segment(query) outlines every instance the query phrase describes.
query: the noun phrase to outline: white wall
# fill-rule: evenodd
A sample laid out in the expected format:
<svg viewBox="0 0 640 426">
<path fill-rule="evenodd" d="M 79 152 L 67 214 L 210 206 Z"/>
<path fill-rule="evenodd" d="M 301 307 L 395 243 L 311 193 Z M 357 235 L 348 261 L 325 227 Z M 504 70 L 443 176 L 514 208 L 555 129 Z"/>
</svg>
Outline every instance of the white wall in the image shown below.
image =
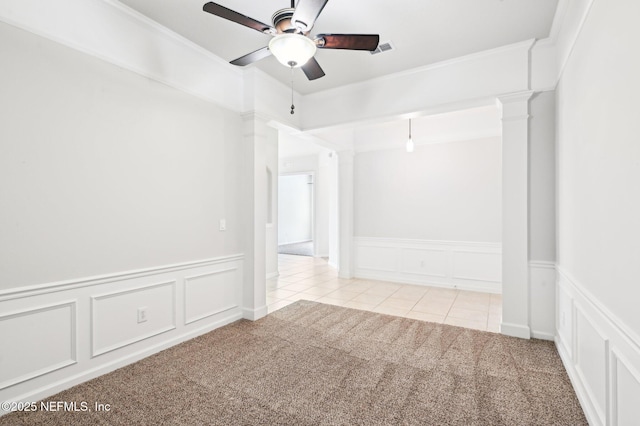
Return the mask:
<svg viewBox="0 0 640 426">
<path fill-rule="evenodd" d="M 402 148 L 356 153 L 354 180 L 355 274 L 358 277 L 499 293 L 501 289 L 501 137 L 487 138 L 435 144 L 417 144 L 414 153 L 408 153 Z"/>
<path fill-rule="evenodd" d="M 558 306 L 558 346 L 591 424 L 635 424 L 640 416 L 640 317 L 638 313 L 640 265 L 640 193 L 637 186 L 640 181 L 640 119 L 640 108 L 637 100 L 640 93 L 640 57 L 636 54 L 640 32 L 636 17 L 640 16 L 640 3 L 633 0 L 595 0 L 589 11 L 590 2 L 584 2 L 586 19 L 574 45 L 563 50 L 568 55 L 557 92 L 558 146 L 557 156 L 559 301 Z"/>
<path fill-rule="evenodd" d="M 408 153 L 401 149 L 356 153 L 355 160 L 354 190 L 355 196 L 355 235 L 359 237 L 373 237 L 474 242 L 501 242 L 501 143 L 499 137 L 439 144 L 417 145 L 414 153 Z"/>
<path fill-rule="evenodd" d="M 307 174 L 297 174 L 293 175 L 285 175 L 279 177 L 278 214 L 278 245 L 309 241 L 313 239 L 312 229 L 313 217 L 313 175 Z"/>
<path fill-rule="evenodd" d="M 238 179 L 240 120 L 238 115 L 130 72 L 0 22 L 0 48 L 4 57 L 0 81 L 0 104 L 2 152 L 0 156 L 0 196 L 3 206 L 0 210 L 1 238 L 0 251 L 1 289 L 5 289 L 207 258 L 241 252 L 236 196 Z M 227 219 L 227 232 L 218 232 L 218 219 Z"/>
<path fill-rule="evenodd" d="M 640 331 L 640 317 L 637 311 L 637 279 L 640 274 L 640 222 L 640 192 L 633 183 L 640 182 L 640 145 L 637 138 L 640 133 L 639 107 L 634 95 L 640 95 L 640 57 L 630 54 L 640 33 L 633 17 L 640 9 L 640 4 L 632 1 L 615 1 L 611 3 L 596 2 L 568 63 L 559 87 L 559 155 L 558 174 L 559 208 L 559 266 L 573 274 L 587 290 L 634 330 Z"/>
<path fill-rule="evenodd" d="M 556 130 L 555 113 L 555 91 L 536 93 L 530 101 L 529 165 L 529 260 L 554 262 L 556 258 L 555 187 L 555 134 Z"/>
<path fill-rule="evenodd" d="M 243 317 L 243 235 L 246 224 L 240 220 L 241 116 L 188 94 L 12 26 L 0 22 L 0 121 L 0 332 L 4 341 L 0 348 L 0 401 L 36 400 Z M 218 231 L 219 219 L 226 219 L 227 231 Z M 144 309 L 146 321 L 138 321 L 138 310 Z"/>
</svg>

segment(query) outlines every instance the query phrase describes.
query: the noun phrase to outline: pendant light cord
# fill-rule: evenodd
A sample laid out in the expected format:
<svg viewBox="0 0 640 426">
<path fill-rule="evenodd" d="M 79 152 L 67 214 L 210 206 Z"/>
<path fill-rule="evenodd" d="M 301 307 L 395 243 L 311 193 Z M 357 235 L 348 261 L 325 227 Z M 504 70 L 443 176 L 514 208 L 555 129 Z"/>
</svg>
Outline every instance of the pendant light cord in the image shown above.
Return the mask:
<svg viewBox="0 0 640 426">
<path fill-rule="evenodd" d="M 294 115 L 294 108 L 295 110 L 294 101 L 294 93 L 293 84 L 294 72 L 294 68 L 295 67 L 291 66 L 291 109 L 290 114 Z"/>
</svg>

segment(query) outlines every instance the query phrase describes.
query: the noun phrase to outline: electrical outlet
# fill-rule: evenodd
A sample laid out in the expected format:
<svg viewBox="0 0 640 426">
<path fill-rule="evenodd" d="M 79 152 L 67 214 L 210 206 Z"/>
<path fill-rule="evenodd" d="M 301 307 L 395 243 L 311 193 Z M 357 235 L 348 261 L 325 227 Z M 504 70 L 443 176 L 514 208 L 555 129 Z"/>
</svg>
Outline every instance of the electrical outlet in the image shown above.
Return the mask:
<svg viewBox="0 0 640 426">
<path fill-rule="evenodd" d="M 139 307 L 137 311 L 137 322 L 140 323 L 146 322 L 148 318 L 147 317 L 147 307 Z"/>
<path fill-rule="evenodd" d="M 226 221 L 225 219 L 221 219 L 219 222 L 219 230 L 222 231 L 226 231 Z"/>
</svg>

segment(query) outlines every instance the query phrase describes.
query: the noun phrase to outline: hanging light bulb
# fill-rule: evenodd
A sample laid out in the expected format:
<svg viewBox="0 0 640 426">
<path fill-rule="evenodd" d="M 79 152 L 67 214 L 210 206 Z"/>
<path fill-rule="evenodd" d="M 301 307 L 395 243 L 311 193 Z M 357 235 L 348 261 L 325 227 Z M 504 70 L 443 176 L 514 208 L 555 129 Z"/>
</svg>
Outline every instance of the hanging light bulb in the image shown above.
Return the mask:
<svg viewBox="0 0 640 426">
<path fill-rule="evenodd" d="M 409 137 L 406 144 L 406 152 L 410 153 L 414 151 L 414 143 L 412 139 L 411 128 L 411 119 L 409 119 Z"/>
</svg>

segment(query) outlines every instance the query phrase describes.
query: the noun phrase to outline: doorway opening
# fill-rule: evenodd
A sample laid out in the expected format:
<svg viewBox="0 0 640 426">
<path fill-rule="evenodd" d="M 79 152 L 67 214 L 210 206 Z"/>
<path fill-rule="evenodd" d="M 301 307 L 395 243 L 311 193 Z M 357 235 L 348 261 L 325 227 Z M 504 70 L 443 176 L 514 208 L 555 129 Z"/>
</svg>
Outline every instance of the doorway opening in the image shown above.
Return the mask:
<svg viewBox="0 0 640 426">
<path fill-rule="evenodd" d="M 314 256 L 314 173 L 301 173 L 283 175 L 279 176 L 278 189 L 279 194 L 278 199 L 278 253 L 305 256 Z"/>
</svg>

